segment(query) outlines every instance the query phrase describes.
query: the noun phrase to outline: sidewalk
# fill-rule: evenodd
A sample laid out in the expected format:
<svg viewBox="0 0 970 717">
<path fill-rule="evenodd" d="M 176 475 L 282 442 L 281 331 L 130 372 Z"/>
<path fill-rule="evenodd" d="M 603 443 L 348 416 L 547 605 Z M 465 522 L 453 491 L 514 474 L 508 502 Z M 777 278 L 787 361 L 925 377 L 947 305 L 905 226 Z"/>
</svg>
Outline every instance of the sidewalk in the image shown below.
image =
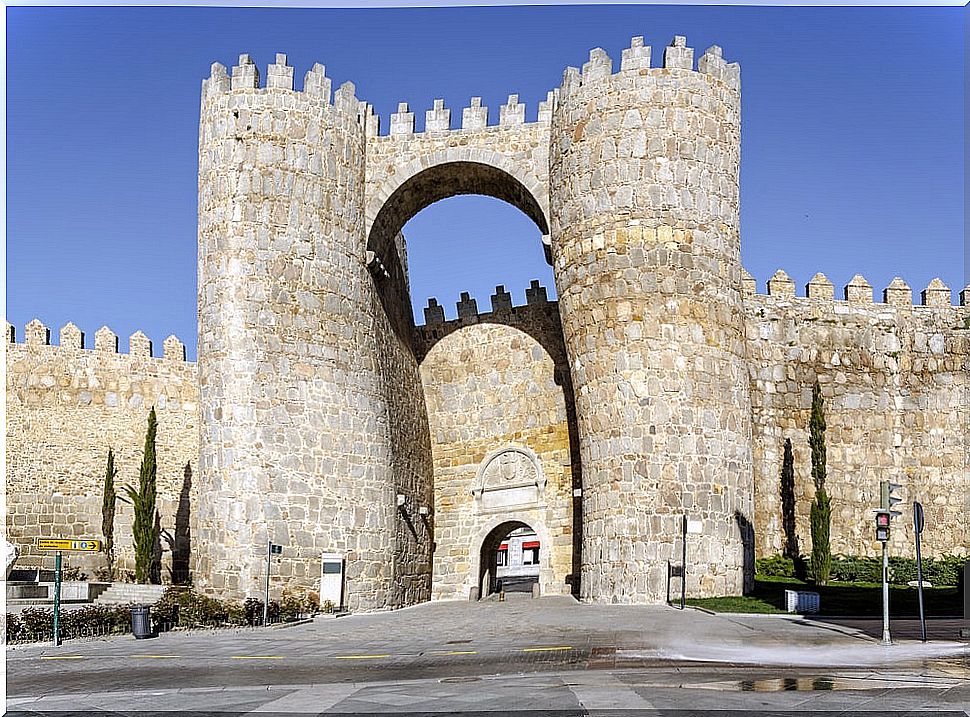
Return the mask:
<svg viewBox="0 0 970 717">
<path fill-rule="evenodd" d="M 89 641 L 69 641 L 55 652 L 61 654 L 112 656 L 173 651 L 180 655 L 215 657 L 251 653 L 331 660 L 347 654 L 399 656 L 422 656 L 437 652 L 478 655 L 483 659 L 510 651 L 563 647 L 563 659 L 597 659 L 616 654 L 640 661 L 691 661 L 748 664 L 759 660 L 766 664 L 808 665 L 831 664 L 862 665 L 968 656 L 968 644 L 957 639 L 958 627 L 954 621 L 931 623 L 932 643 L 919 643 L 911 621 L 895 623 L 897 643 L 888 649 L 880 645 L 881 623 L 865 620 L 841 620 L 778 616 L 772 617 L 709 613 L 658 606 L 625 606 L 581 604 L 566 596 L 504 602 L 450 602 L 425 604 L 398 611 L 353 615 L 334 620 L 321 618 L 283 630 L 257 629 L 162 633 L 157 639 L 136 641 L 128 635 Z M 11 660 L 56 654 L 50 644 L 8 647 Z"/>
</svg>

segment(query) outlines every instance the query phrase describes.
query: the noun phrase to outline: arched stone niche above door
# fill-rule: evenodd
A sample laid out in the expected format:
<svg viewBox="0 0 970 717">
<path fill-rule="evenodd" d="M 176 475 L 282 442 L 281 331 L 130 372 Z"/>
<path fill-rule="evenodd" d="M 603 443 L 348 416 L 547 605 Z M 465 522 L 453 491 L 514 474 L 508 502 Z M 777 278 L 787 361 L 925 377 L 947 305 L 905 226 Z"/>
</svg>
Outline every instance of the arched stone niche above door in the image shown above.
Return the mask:
<svg viewBox="0 0 970 717">
<path fill-rule="evenodd" d="M 490 453 L 480 464 L 472 492 L 477 510 L 481 512 L 493 512 L 532 507 L 543 505 L 546 480 L 537 456 L 532 450 L 523 446 L 505 446 Z"/>
</svg>

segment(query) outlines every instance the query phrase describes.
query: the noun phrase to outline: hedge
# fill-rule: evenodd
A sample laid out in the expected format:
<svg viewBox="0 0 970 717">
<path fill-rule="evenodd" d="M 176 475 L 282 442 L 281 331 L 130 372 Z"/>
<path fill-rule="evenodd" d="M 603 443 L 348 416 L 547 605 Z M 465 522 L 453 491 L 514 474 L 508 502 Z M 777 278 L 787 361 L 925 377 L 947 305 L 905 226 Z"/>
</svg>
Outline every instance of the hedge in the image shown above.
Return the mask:
<svg viewBox="0 0 970 717">
<path fill-rule="evenodd" d="M 200 594 L 189 588 L 172 586 L 168 588 L 159 601 L 152 606 L 152 621 L 157 632 L 178 628 L 254 626 L 261 625 L 263 620 L 263 601 L 251 597 L 243 603 L 221 600 Z M 129 633 L 131 629 L 131 605 L 104 605 L 94 604 L 80 608 L 60 611 L 60 633 L 63 639 Z M 53 608 L 45 607 L 27 607 L 19 614 L 6 613 L 6 642 L 43 641 L 53 639 Z M 268 613 L 270 623 L 291 621 L 311 616 L 319 611 L 316 594 L 297 595 L 284 591 L 281 601 L 270 601 Z"/>
<path fill-rule="evenodd" d="M 878 558 L 840 555 L 833 557 L 830 580 L 841 582 L 859 582 L 880 583 L 882 579 L 882 559 Z M 962 556 L 943 556 L 936 558 L 923 558 L 923 580 L 935 586 L 957 586 L 967 558 Z M 777 554 L 772 556 L 756 559 L 755 564 L 756 575 L 766 577 L 777 577 L 792 578 L 796 577 L 796 566 L 791 558 Z M 889 579 L 891 583 L 904 585 L 917 579 L 916 560 L 912 558 L 899 556 L 889 556 Z"/>
</svg>

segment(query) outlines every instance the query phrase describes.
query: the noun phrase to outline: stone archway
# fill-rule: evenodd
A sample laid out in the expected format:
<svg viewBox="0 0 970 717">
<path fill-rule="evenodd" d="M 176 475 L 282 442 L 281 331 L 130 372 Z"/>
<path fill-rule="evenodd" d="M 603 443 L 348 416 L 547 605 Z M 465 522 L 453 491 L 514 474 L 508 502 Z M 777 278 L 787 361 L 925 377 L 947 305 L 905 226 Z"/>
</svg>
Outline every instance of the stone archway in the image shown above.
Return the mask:
<svg viewBox="0 0 970 717">
<path fill-rule="evenodd" d="M 541 594 L 549 591 L 553 572 L 550 566 L 549 544 L 544 538 L 545 530 L 537 528 L 524 520 L 513 518 L 508 519 L 496 518 L 499 522 L 482 537 L 478 549 L 478 563 L 477 567 L 479 598 L 483 599 L 498 591 L 497 566 L 496 558 L 500 546 L 516 529 L 523 528 L 534 531 L 539 540 L 539 572 L 538 583 Z"/>
<path fill-rule="evenodd" d="M 432 347 L 420 367 L 428 414 L 434 464 L 434 551 L 432 571 L 432 600 L 467 600 L 472 591 L 481 585 L 481 549 L 492 531 L 508 521 L 517 521 L 534 529 L 540 540 L 540 587 L 543 594 L 568 594 L 576 581 L 576 520 L 579 501 L 574 492 L 580 466 L 572 460 L 577 453 L 571 442 L 570 412 L 563 387 L 556 382 L 556 363 L 533 336 L 508 325 L 481 323 L 451 332 Z"/>
<path fill-rule="evenodd" d="M 409 311 L 410 297 L 405 240 L 401 232 L 405 224 L 421 210 L 443 199 L 463 195 L 481 195 L 499 199 L 517 208 L 533 221 L 543 236 L 546 259 L 550 261 L 548 209 L 548 188 L 536 174 L 529 162 L 518 161 L 495 152 L 452 148 L 415 155 L 395 168 L 382 167 L 377 159 L 369 177 L 365 221 L 367 260 L 377 281 L 380 299 L 397 335 L 409 344 L 412 324 Z"/>
<path fill-rule="evenodd" d="M 454 196 L 475 194 L 493 197 L 504 201 L 519 209 L 534 222 L 544 236 L 549 234 L 546 193 L 534 176 L 500 160 L 493 164 L 465 159 L 428 164 L 427 157 L 404 168 L 404 181 L 386 184 L 371 201 L 368 207 L 368 249 L 384 257 L 404 224 L 421 210 L 440 200 Z"/>
</svg>

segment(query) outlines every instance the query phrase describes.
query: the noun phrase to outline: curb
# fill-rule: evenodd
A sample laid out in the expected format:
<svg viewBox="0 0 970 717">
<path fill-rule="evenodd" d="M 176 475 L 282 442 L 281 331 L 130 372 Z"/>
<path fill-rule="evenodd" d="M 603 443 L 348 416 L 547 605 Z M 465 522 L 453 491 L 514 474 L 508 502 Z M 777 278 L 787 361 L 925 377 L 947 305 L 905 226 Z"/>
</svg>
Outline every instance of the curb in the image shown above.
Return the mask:
<svg viewBox="0 0 970 717">
<path fill-rule="evenodd" d="M 311 624 L 313 622 L 313 618 L 307 618 L 305 619 L 288 622 L 277 623 L 267 626 L 267 629 L 275 630 L 284 629 L 301 625 Z"/>
</svg>

